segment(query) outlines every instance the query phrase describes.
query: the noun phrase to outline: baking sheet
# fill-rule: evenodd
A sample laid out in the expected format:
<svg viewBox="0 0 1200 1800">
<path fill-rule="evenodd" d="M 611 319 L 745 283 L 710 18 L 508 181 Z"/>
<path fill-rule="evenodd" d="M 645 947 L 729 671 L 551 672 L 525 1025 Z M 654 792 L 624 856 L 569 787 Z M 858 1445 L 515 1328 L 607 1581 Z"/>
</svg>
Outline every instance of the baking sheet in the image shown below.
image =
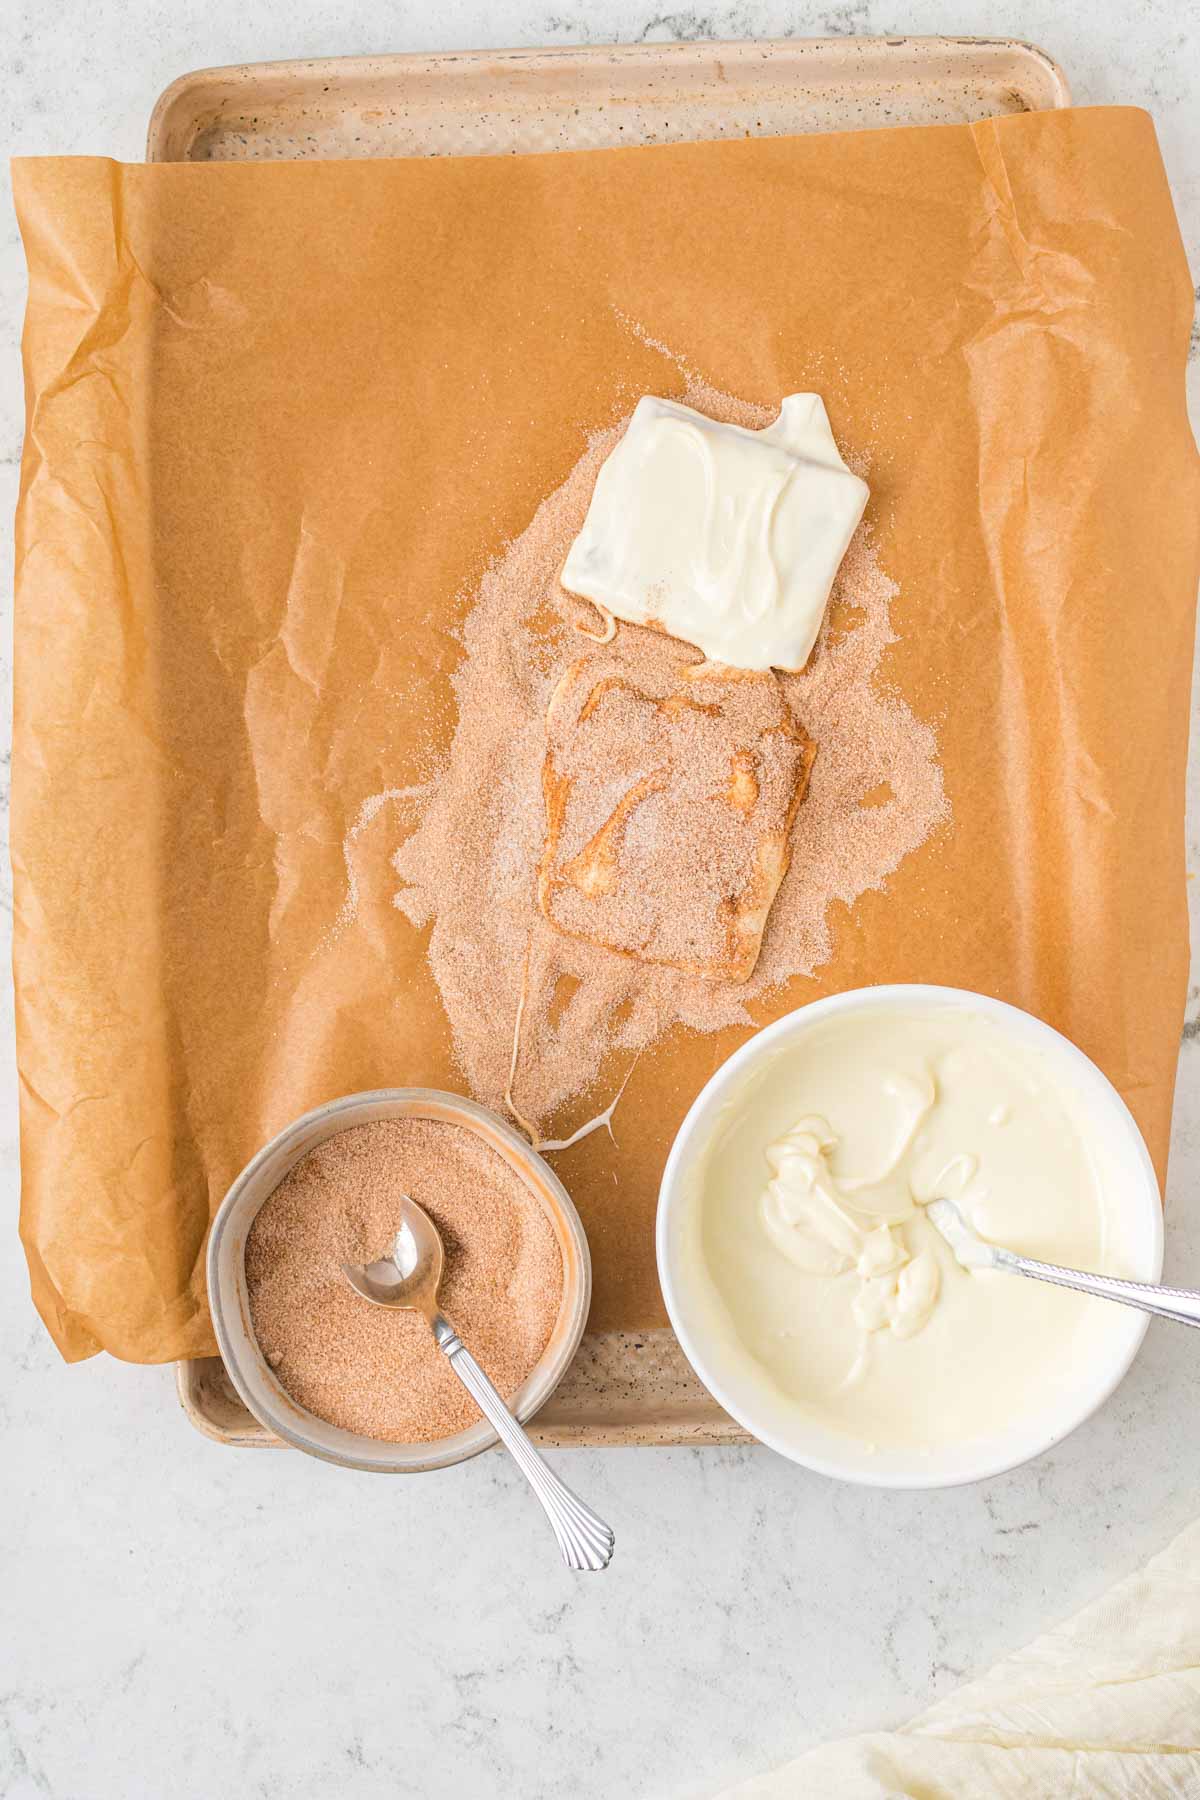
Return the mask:
<svg viewBox="0 0 1200 1800">
<path fill-rule="evenodd" d="M 937 718 L 956 829 L 838 924 L 834 962 L 772 1009 L 863 980 L 921 978 L 978 986 L 1030 1006 L 1084 1044 L 1127 1093 L 1162 1167 L 1186 970 L 1180 822 L 1195 559 L 1195 460 L 1181 402 L 1191 292 L 1149 121 L 1112 111 L 1005 119 L 983 127 L 531 158 L 130 170 L 90 159 L 17 165 L 17 195 L 34 277 L 26 349 L 33 418 L 20 513 L 14 840 L 26 1239 L 39 1303 L 64 1351 L 158 1359 L 208 1348 L 200 1253 L 209 1212 L 250 1152 L 288 1118 L 330 1094 L 398 1079 L 453 1086 L 441 1013 L 417 937 L 390 904 L 384 852 L 361 929 L 327 938 L 344 902 L 343 840 L 364 796 L 414 777 L 441 729 L 461 596 L 630 392 L 671 390 L 671 364 L 617 318 L 615 303 L 728 390 L 769 405 L 792 388 L 823 386 L 844 441 L 870 439 L 881 559 L 903 591 L 889 676 L 921 717 Z M 743 1033 L 669 1042 L 641 1061 L 626 1096 L 620 1149 L 589 1138 L 566 1170 L 596 1250 L 597 1327 L 637 1329 L 660 1322 L 650 1229 L 657 1170 L 678 1119 L 701 1081 Z"/>
<path fill-rule="evenodd" d="M 842 39 L 617 46 L 256 64 L 188 73 L 168 87 L 153 111 L 146 144 L 149 161 L 237 161 L 295 157 L 505 154 L 913 124 L 962 123 L 1006 113 L 1065 107 L 1071 98 L 1065 74 L 1042 50 L 1018 41 L 938 38 Z M 545 1443 L 719 1443 L 746 1438 L 698 1383 L 668 1327 L 637 1333 L 593 1333 L 533 1429 Z M 217 1441 L 239 1445 L 278 1443 L 245 1409 L 218 1358 L 182 1359 L 176 1377 L 181 1404 L 194 1425 Z"/>
<path fill-rule="evenodd" d="M 691 1370 L 670 1330 L 588 1333 L 560 1385 L 526 1428 L 538 1443 L 551 1447 L 658 1445 L 711 1445 L 751 1441 L 747 1433 L 719 1408 Z M 176 1384 L 181 1405 L 193 1425 L 215 1441 L 234 1447 L 282 1447 L 282 1443 L 247 1412 L 219 1357 L 185 1359 L 178 1362 Z"/>
<path fill-rule="evenodd" d="M 149 125 L 148 161 L 207 161 L 378 156 L 504 154 L 766 136 L 914 124 L 964 123 L 1004 114 L 1065 107 L 1070 99 L 1066 76 L 1044 51 L 1018 40 L 938 37 L 840 38 L 699 42 L 328 59 L 244 65 L 191 72 L 175 81 L 160 98 Z"/>
</svg>

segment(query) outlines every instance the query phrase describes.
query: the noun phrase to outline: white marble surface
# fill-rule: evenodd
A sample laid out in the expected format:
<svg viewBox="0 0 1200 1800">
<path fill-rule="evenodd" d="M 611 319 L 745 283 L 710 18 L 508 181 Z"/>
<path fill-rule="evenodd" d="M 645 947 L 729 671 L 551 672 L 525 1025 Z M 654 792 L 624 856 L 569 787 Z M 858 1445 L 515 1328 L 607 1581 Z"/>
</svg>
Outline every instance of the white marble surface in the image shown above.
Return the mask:
<svg viewBox="0 0 1200 1800">
<path fill-rule="evenodd" d="M 223 1452 L 195 1435 L 175 1408 L 168 1373 L 98 1360 L 64 1369 L 31 1309 L 15 1235 L 17 1184 L 9 993 L 3 988 L 0 1174 L 9 1232 L 0 1270 L 0 1427 L 5 1475 L 0 1530 L 0 1795 L 7 1800 L 213 1800 L 370 1800 L 387 1795 L 536 1800 L 698 1800 L 825 1735 L 899 1720 L 1144 1560 L 1200 1509 L 1196 1339 L 1155 1325 L 1133 1374 L 1099 1417 L 1035 1466 L 982 1487 L 925 1496 L 861 1492 L 816 1479 L 759 1450 L 573 1453 L 568 1473 L 620 1530 L 620 1556 L 605 1578 L 577 1582 L 559 1568 L 516 1476 L 497 1455 L 436 1477 L 393 1482 L 343 1474 L 291 1454 Z M 1200 15 L 1164 0 L 1134 8 L 1106 0 L 911 0 L 905 9 L 861 0 L 726 4 L 656 15 L 643 0 L 448 0 L 436 10 L 408 0 L 173 0 L 6 0 L 0 8 L 0 81 L 9 150 L 141 155 L 148 112 L 162 86 L 189 67 L 267 57 L 652 37 L 954 31 L 1028 37 L 1061 59 L 1080 102 L 1145 103 L 1157 120 L 1194 268 L 1200 265 Z M 1184 1043 L 1170 1178 L 1168 1278 L 1200 1285 L 1200 1018 Z M 15 229 L 6 209 L 0 217 L 0 521 L 11 521 L 22 425 L 17 343 L 24 282 Z"/>
</svg>

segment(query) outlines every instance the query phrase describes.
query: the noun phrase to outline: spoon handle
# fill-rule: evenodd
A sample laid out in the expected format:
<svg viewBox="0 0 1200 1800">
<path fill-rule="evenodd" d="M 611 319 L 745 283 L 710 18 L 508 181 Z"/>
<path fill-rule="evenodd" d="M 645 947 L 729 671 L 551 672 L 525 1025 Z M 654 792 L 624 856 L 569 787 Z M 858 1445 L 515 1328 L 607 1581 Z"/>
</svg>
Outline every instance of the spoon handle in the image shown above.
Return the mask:
<svg viewBox="0 0 1200 1800">
<path fill-rule="evenodd" d="M 549 1467 L 479 1364 L 463 1344 L 448 1322 L 439 1315 L 433 1322 L 434 1335 L 450 1364 L 526 1477 L 550 1521 L 566 1564 L 574 1570 L 602 1570 L 612 1558 L 615 1540 L 611 1528 L 584 1504 Z"/>
<path fill-rule="evenodd" d="M 1168 1288 L 1155 1284 L 1139 1283 L 1049 1264 L 1002 1249 L 996 1248 L 994 1266 L 1078 1291 L 1118 1301 L 1154 1315 L 1192 1326 L 1200 1326 L 1200 1292 Z"/>
</svg>

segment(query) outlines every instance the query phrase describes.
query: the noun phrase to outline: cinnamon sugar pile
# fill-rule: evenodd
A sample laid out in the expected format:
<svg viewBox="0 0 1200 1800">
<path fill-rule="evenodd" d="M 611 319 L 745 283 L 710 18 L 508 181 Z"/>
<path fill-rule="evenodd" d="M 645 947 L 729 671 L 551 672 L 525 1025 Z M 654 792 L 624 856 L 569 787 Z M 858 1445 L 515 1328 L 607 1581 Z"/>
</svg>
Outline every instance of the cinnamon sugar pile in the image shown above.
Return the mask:
<svg viewBox="0 0 1200 1800">
<path fill-rule="evenodd" d="M 753 977 L 739 985 L 644 962 L 557 931 L 537 908 L 537 873 L 547 833 L 542 778 L 548 704 L 558 681 L 586 646 L 575 626 L 595 631 L 595 611 L 564 593 L 557 579 L 567 548 L 582 524 L 598 469 L 622 432 L 623 424 L 595 435 L 571 474 L 486 574 L 463 625 L 464 659 L 454 679 L 459 719 L 444 767 L 431 787 L 420 824 L 393 859 L 403 883 L 395 902 L 417 926 L 433 922 L 428 954 L 449 1018 L 456 1055 L 474 1095 L 492 1106 L 505 1103 L 518 1014 L 521 1025 L 512 1087 L 513 1109 L 543 1132 L 570 1101 L 594 1086 L 611 1052 L 642 1050 L 679 1021 L 701 1032 L 752 1022 L 751 1003 L 797 974 L 812 973 L 832 955 L 829 908 L 877 887 L 949 816 L 933 733 L 898 696 L 876 685 L 880 658 L 895 638 L 889 618 L 897 587 L 879 568 L 869 534 L 861 527 L 843 563 L 820 639 L 805 673 L 778 677 L 791 713 L 818 748 L 809 788 L 791 829 L 792 860 L 771 908 Z M 621 624 L 616 640 L 600 656 L 627 655 L 669 677 L 679 660 L 695 661 L 695 651 L 657 633 Z M 759 429 L 772 415 L 690 379 L 684 401 L 715 418 Z M 687 872 L 672 868 L 663 905 L 684 914 L 690 905 Z M 604 1071 L 613 1087 L 630 1060 L 627 1055 Z"/>
<path fill-rule="evenodd" d="M 391 1253 L 403 1194 L 411 1194 L 430 1214 L 442 1235 L 446 1258 L 440 1301 L 447 1318 L 508 1401 L 541 1358 L 558 1316 L 563 1288 L 562 1255 L 552 1226 L 534 1193 L 496 1151 L 466 1127 L 437 1120 L 404 1118 L 377 1121 L 337 1133 L 303 1157 L 262 1205 L 248 1235 L 245 1264 L 254 1334 L 282 1386 L 306 1410 L 340 1427 L 393 1443 L 432 1441 L 477 1424 L 480 1414 L 437 1346 L 424 1317 L 371 1305 L 353 1291 L 342 1272 L 342 1262 L 366 1263 Z"/>
</svg>

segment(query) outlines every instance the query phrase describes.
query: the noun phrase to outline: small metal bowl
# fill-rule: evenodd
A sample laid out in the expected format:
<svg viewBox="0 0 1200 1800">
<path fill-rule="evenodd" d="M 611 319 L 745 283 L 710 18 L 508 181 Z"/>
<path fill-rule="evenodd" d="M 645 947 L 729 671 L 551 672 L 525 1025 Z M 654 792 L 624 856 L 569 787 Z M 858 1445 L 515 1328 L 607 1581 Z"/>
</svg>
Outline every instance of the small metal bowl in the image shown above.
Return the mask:
<svg viewBox="0 0 1200 1800">
<path fill-rule="evenodd" d="M 407 1473 L 442 1468 L 475 1456 L 498 1440 L 485 1420 L 442 1440 L 401 1444 L 384 1442 L 326 1423 L 303 1408 L 284 1390 L 262 1354 L 253 1332 L 245 1270 L 245 1245 L 257 1211 L 302 1156 L 340 1131 L 382 1119 L 415 1118 L 452 1123 L 475 1132 L 510 1165 L 540 1202 L 559 1243 L 563 1266 L 563 1290 L 558 1316 L 544 1353 L 511 1403 L 518 1418 L 525 1422 L 546 1402 L 570 1364 L 584 1330 L 591 1298 L 591 1263 L 587 1239 L 573 1203 L 553 1171 L 512 1128 L 486 1108 L 455 1094 L 426 1089 L 382 1089 L 343 1097 L 310 1111 L 285 1128 L 255 1156 L 230 1187 L 213 1223 L 207 1254 L 208 1291 L 217 1344 L 230 1378 L 249 1411 L 272 1433 L 307 1453 L 342 1466 L 376 1472 Z"/>
</svg>

